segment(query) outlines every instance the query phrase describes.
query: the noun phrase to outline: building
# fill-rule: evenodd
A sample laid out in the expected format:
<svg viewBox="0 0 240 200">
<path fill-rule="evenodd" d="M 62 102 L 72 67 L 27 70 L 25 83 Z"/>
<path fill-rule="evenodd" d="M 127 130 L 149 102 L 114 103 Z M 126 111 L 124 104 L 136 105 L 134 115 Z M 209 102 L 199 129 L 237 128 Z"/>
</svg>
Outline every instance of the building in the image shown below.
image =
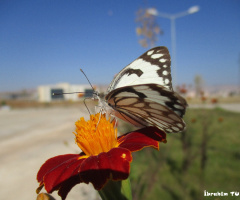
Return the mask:
<svg viewBox="0 0 240 200">
<path fill-rule="evenodd" d="M 68 83 L 58 83 L 60 84 L 50 85 L 43 85 L 38 87 L 38 100 L 41 102 L 49 102 L 62 100 L 73 101 L 77 101 L 81 99 L 81 97 L 92 97 L 93 90 L 89 84 L 87 85 L 72 85 Z M 62 94 L 64 93 L 74 93 L 72 94 Z M 75 93 L 78 92 L 80 93 Z"/>
</svg>

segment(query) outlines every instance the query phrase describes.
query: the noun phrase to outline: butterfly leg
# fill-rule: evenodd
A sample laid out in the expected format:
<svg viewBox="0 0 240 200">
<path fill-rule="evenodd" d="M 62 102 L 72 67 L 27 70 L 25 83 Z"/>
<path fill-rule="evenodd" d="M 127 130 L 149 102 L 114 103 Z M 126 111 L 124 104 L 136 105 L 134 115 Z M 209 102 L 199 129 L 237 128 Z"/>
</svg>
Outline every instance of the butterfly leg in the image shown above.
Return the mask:
<svg viewBox="0 0 240 200">
<path fill-rule="evenodd" d="M 86 108 L 89 114 L 91 115 L 90 110 L 89 111 L 88 107 L 86 103 L 86 99 L 92 99 L 90 98 L 84 98 L 84 101 L 83 101 Z"/>
</svg>

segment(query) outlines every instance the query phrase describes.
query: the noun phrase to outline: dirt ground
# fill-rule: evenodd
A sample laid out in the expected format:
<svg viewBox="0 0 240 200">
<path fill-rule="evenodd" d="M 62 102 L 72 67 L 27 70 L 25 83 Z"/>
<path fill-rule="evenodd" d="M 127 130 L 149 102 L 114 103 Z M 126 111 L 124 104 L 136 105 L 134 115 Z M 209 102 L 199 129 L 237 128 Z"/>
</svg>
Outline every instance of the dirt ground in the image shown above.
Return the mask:
<svg viewBox="0 0 240 200">
<path fill-rule="evenodd" d="M 79 149 L 75 143 L 73 134 L 75 121 L 82 116 L 88 116 L 83 107 L 84 112 L 78 107 L 72 107 L 66 108 L 63 107 L 59 108 L 35 108 L 4 110 L 0 110 L 0 193 L 0 199 L 15 200 L 17 199 L 32 200 L 37 198 L 35 191 L 38 186 L 36 179 L 36 175 L 40 167 L 47 159 L 57 155 L 72 153 L 79 153 Z M 73 189 L 69 194 L 67 200 L 94 200 L 98 199 L 98 195 L 93 188 L 92 185 L 80 184 Z M 60 199 L 60 198 L 55 191 L 53 195 L 56 199 Z"/>
</svg>

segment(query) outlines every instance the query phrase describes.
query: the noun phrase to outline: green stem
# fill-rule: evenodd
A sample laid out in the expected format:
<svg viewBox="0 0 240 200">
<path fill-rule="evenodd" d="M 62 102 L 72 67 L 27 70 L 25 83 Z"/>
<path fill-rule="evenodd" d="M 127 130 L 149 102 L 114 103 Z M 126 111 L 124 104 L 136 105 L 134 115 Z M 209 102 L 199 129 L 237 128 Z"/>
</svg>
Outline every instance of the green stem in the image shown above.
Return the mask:
<svg viewBox="0 0 240 200">
<path fill-rule="evenodd" d="M 125 180 L 119 181 L 115 181 L 109 180 L 105 186 L 100 190 L 98 191 L 102 199 L 103 200 L 132 200 L 131 186 L 129 178 Z"/>
</svg>

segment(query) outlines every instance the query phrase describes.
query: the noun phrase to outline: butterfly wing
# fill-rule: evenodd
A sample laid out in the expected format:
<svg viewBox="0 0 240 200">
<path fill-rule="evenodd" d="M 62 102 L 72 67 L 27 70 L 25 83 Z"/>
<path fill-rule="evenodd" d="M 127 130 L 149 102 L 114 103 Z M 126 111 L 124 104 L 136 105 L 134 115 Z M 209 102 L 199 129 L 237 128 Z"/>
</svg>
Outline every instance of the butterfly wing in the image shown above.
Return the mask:
<svg viewBox="0 0 240 200">
<path fill-rule="evenodd" d="M 180 132 L 185 128 L 185 124 L 182 118 L 185 112 L 187 104 L 183 98 L 173 91 L 172 87 L 171 68 L 171 61 L 169 52 L 166 47 L 156 47 L 149 50 L 142 55 L 119 72 L 113 80 L 108 88 L 105 99 L 108 104 L 114 111 L 114 115 L 136 126 L 155 126 L 167 132 Z"/>
<path fill-rule="evenodd" d="M 126 86 L 144 84 L 157 84 L 163 86 L 168 89 L 172 90 L 172 85 L 171 70 L 170 65 L 171 67 L 171 61 L 169 52 L 166 47 L 155 47 L 146 52 L 119 72 L 113 80 L 107 90 L 108 93 L 117 88 Z"/>
<path fill-rule="evenodd" d="M 138 85 L 121 87 L 114 90 L 107 95 L 106 98 L 108 105 L 114 109 L 114 115 L 136 126 L 154 126 L 167 132 L 180 132 L 185 128 L 185 124 L 181 117 L 185 114 L 185 111 L 187 104 L 185 100 L 180 96 L 176 93 L 162 86 L 155 84 L 145 84 L 141 85 Z"/>
</svg>

